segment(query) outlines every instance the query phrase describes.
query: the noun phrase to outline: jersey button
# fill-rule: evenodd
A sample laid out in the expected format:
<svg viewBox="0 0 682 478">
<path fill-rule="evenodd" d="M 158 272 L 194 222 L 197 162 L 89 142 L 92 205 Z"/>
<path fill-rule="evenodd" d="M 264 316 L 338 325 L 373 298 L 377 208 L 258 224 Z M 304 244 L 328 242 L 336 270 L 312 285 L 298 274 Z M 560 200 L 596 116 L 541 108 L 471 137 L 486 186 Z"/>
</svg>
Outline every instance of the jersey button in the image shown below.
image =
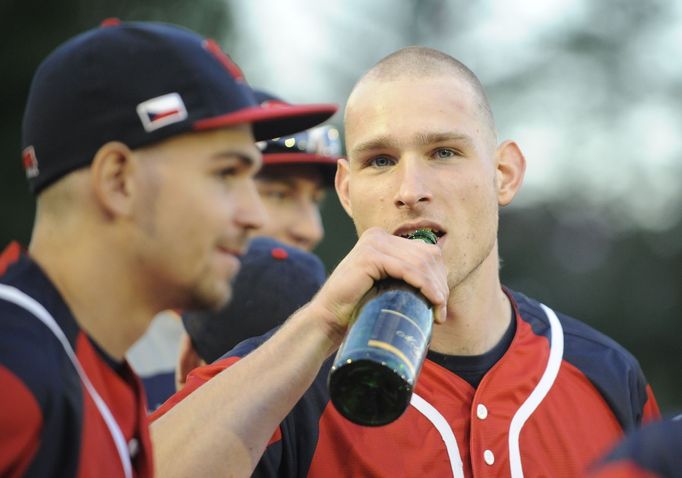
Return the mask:
<svg viewBox="0 0 682 478">
<path fill-rule="evenodd" d="M 489 465 L 493 465 L 495 460 L 494 453 L 490 450 L 485 450 L 483 456 L 484 454 L 484 459 L 485 463 Z"/>
<path fill-rule="evenodd" d="M 478 404 L 477 407 L 476 413 L 478 418 L 482 420 L 486 419 L 488 415 L 488 411 L 484 404 Z"/>
<path fill-rule="evenodd" d="M 130 457 L 134 459 L 138 453 L 139 451 L 139 441 L 135 438 L 131 438 L 131 439 L 128 443 L 128 448 Z"/>
</svg>

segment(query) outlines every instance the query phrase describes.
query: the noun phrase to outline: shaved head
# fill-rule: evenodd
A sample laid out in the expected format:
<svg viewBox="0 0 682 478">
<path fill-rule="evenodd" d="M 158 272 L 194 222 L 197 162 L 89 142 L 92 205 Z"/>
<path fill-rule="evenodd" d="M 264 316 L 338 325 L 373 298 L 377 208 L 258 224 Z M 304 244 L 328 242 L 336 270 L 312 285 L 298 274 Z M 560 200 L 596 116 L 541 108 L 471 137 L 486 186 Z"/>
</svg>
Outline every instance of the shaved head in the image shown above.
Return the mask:
<svg viewBox="0 0 682 478">
<path fill-rule="evenodd" d="M 490 105 L 482 85 L 474 73 L 464 64 L 447 54 L 435 49 L 418 46 L 411 46 L 399 50 L 385 57 L 370 69 L 356 84 L 349 97 L 346 109 L 346 113 L 353 102 L 356 91 L 371 83 L 378 83 L 409 79 L 444 77 L 455 77 L 469 87 L 482 119 L 496 138 L 496 129 L 494 119 Z"/>
</svg>

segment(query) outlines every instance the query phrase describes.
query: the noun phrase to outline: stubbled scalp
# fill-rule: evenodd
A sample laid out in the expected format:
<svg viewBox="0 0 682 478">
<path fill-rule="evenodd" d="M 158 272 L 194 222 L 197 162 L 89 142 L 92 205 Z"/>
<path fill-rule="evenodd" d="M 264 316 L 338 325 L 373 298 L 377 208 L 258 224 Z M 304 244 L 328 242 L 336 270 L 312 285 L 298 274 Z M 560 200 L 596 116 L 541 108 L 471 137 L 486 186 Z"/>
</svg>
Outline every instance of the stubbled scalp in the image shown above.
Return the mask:
<svg viewBox="0 0 682 478">
<path fill-rule="evenodd" d="M 447 54 L 431 48 L 419 46 L 411 46 L 399 50 L 385 57 L 372 67 L 356 84 L 349 97 L 345 113 L 347 118 L 348 111 L 352 106 L 355 92 L 363 85 L 374 82 L 388 82 L 403 79 L 414 79 L 436 77 L 454 77 L 461 80 L 470 87 L 475 98 L 483 121 L 487 124 L 495 139 L 497 135 L 494 118 L 489 102 L 482 85 L 474 73 L 464 64 Z"/>
</svg>

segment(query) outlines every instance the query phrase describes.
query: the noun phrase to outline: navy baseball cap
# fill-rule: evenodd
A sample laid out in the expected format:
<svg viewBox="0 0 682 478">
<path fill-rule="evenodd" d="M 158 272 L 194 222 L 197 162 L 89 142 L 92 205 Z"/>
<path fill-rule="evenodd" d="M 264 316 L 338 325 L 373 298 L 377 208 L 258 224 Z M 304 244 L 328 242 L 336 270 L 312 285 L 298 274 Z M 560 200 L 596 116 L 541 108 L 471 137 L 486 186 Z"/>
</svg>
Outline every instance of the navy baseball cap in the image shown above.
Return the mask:
<svg viewBox="0 0 682 478">
<path fill-rule="evenodd" d="M 215 42 L 184 28 L 163 23 L 106 21 L 101 27 L 83 33 L 62 44 L 41 63 L 33 79 L 23 121 L 22 156 L 31 191 L 37 193 L 67 173 L 89 164 L 97 150 L 108 141 L 121 141 L 133 150 L 188 131 L 208 130 L 244 123 L 252 124 L 256 141 L 278 137 L 307 129 L 326 120 L 336 112 L 338 106 L 331 104 L 294 105 L 284 104 L 260 105 L 239 69 Z"/>
<path fill-rule="evenodd" d="M 199 356 L 209 363 L 216 360 L 246 338 L 261 335 L 280 325 L 299 308 L 311 300 L 324 282 L 326 275 L 323 264 L 315 255 L 281 243 L 268 237 L 257 237 L 252 240 L 246 254 L 242 257 L 240 270 L 234 280 L 232 300 L 227 306 L 217 311 L 186 312 L 182 314 L 182 321 Z"/>
<path fill-rule="evenodd" d="M 265 141 L 259 141 L 257 145 L 263 154 L 263 166 L 282 165 L 314 165 L 321 171 L 327 184 L 333 184 L 337 163 L 341 153 L 341 140 L 339 132 L 336 128 L 330 125 L 322 125 L 294 134 L 275 138 Z M 254 89 L 256 100 L 264 107 L 275 107 L 279 105 L 289 105 L 284 100 L 262 90 Z"/>
</svg>

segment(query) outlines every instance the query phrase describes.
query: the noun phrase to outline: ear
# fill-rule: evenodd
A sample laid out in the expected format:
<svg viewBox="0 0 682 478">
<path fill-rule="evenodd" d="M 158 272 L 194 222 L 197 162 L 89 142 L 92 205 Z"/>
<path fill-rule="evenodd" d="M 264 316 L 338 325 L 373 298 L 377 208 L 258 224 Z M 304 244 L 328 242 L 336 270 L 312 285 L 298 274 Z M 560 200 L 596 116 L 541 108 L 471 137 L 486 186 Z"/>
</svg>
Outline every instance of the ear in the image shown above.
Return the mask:
<svg viewBox="0 0 682 478">
<path fill-rule="evenodd" d="M 119 142 L 110 142 L 103 145 L 96 153 L 91 166 L 91 181 L 95 197 L 102 208 L 109 214 L 113 216 L 128 215 L 132 212 L 132 201 L 134 162 L 132 151 L 124 144 Z"/>
<path fill-rule="evenodd" d="M 337 161 L 337 169 L 335 179 L 335 187 L 341 204 L 348 215 L 352 218 L 352 210 L 349 197 L 349 186 L 350 176 L 349 178 L 350 168 L 349 162 L 346 158 L 342 158 Z"/>
<path fill-rule="evenodd" d="M 525 158 L 517 144 L 512 141 L 504 141 L 497 149 L 495 154 L 496 158 L 496 182 L 498 198 L 498 202 L 501 207 L 510 204 L 521 186 L 525 174 L 526 164 Z"/>
</svg>

